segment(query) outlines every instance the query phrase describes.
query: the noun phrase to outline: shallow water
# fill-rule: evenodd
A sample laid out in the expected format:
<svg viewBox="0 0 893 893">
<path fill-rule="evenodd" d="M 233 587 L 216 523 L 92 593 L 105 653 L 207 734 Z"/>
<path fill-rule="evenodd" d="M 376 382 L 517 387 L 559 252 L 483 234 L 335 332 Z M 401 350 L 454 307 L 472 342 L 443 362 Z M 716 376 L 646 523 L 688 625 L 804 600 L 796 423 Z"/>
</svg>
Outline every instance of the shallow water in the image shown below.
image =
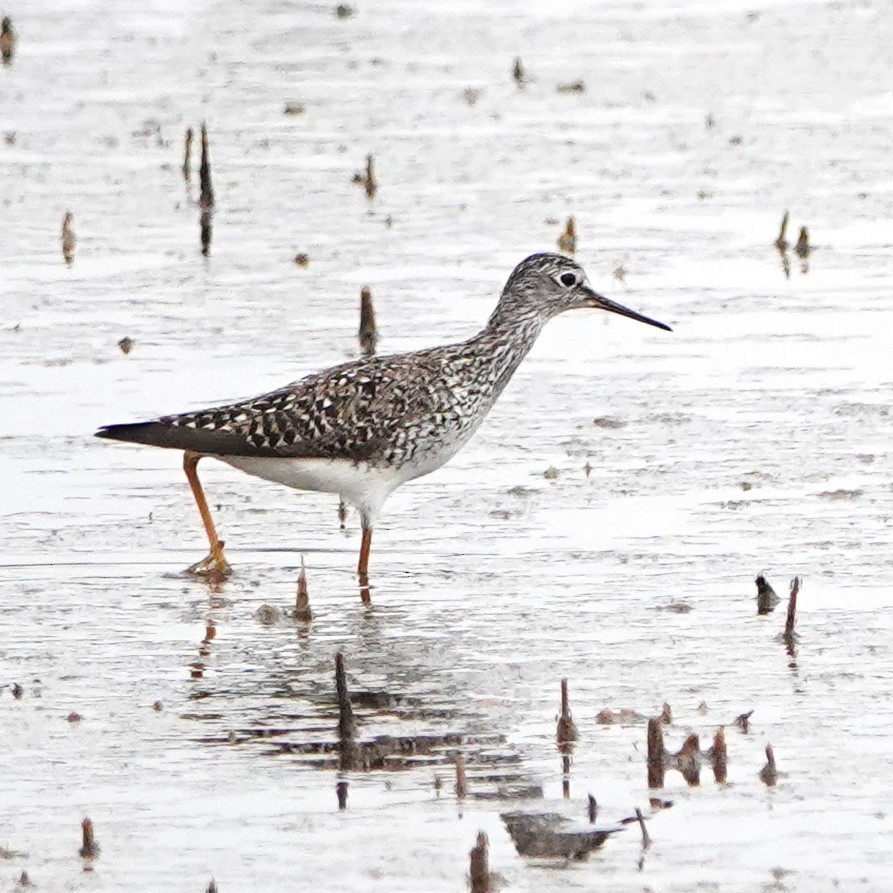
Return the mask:
<svg viewBox="0 0 893 893">
<path fill-rule="evenodd" d="M 23 855 L 0 860 L 7 887 L 25 870 L 42 889 L 203 890 L 214 875 L 221 891 L 270 889 L 452 891 L 465 889 L 469 849 L 482 828 L 505 890 L 883 890 L 891 885 L 893 497 L 890 481 L 893 180 L 888 165 L 892 13 L 883 2 L 592 4 L 569 0 L 532 13 L 507 3 L 365 4 L 344 21 L 327 5 L 157 2 L 129 6 L 83 0 L 13 13 L 21 41 L 14 66 L 0 71 L 4 144 L 0 401 L 3 496 L 0 554 L 0 845 Z M 464 338 L 482 324 L 511 268 L 528 252 L 552 249 L 568 213 L 576 216 L 580 258 L 596 288 L 675 327 L 672 335 L 589 313 L 552 322 L 474 441 L 446 468 L 395 493 L 375 537 L 372 608 L 361 605 L 354 583 L 358 520 L 339 530 L 332 497 L 293 493 L 205 462 L 201 474 L 237 573 L 216 592 L 180 572 L 204 553 L 204 539 L 176 454 L 94 441 L 95 426 L 251 395 L 355 354 L 360 285 L 372 286 L 384 352 Z M 656 715 L 665 700 L 675 709 L 667 747 L 727 725 L 730 782 L 690 788 L 673 772 L 660 796 L 675 804 L 652 815 L 646 781 L 644 724 L 597 725 L 602 707 Z M 498 814 L 520 808 L 583 819 L 590 791 L 607 826 L 643 807 L 653 842 L 643 861 L 637 828 L 621 830 L 585 862 L 547 864 L 518 857 Z M 362 737 L 442 735 L 440 746 L 370 771 L 337 771 L 333 655 L 343 650 Z M 210 258 L 199 254 L 197 175 L 185 188 L 180 172 L 183 131 L 208 119 L 217 205 Z M 763 570 L 782 596 L 792 575 L 803 576 L 795 655 L 779 639 L 785 612 L 756 617 L 754 577 Z M 579 732 L 565 801 L 555 727 L 560 677 L 567 676 Z M 817 245 L 805 271 L 792 253 L 789 279 L 772 244 L 784 208 Z M 290 609 L 303 554 L 315 618 L 309 628 L 257 618 L 261 604 Z M 83 871 L 78 823 L 89 814 L 103 852 L 91 871 Z M 373 151 L 380 190 L 371 203 L 350 179 Z M 62 263 L 58 226 L 69 208 L 79 237 L 74 265 Z M 456 749 L 466 755 L 470 797 L 457 804 L 450 761 Z M 774 789 L 758 779 L 771 741 L 781 775 Z M 510 79 L 516 54 L 530 73 L 522 91 Z M 337 810 L 336 780 L 349 781 L 348 809 Z M 556 86 L 580 79 L 585 93 L 557 93 Z M 728 724 L 752 708 L 749 733 Z M 287 101 L 305 104 L 303 116 L 284 116 Z"/>
</svg>

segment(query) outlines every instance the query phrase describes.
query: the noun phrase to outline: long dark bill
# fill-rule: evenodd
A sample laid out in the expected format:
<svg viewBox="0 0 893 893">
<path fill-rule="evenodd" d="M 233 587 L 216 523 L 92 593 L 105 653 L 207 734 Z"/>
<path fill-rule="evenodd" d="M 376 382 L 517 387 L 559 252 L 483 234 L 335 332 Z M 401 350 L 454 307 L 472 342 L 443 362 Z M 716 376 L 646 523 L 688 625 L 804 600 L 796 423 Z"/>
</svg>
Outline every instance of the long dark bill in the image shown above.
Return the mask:
<svg viewBox="0 0 893 893">
<path fill-rule="evenodd" d="M 594 308 L 609 311 L 667 331 L 672 331 L 671 327 L 660 322 L 638 313 L 595 292 L 587 288 L 582 289 L 587 299 L 587 305 Z"/>
</svg>

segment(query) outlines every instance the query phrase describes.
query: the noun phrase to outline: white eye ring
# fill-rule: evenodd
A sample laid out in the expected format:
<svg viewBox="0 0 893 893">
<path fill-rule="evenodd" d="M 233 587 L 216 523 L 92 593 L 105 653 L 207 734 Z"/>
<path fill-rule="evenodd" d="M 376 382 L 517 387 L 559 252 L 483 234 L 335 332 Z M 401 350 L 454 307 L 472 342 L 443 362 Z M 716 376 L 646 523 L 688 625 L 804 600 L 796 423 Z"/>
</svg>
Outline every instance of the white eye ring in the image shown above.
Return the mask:
<svg viewBox="0 0 893 893">
<path fill-rule="evenodd" d="M 580 280 L 577 274 L 572 272 L 565 272 L 556 277 L 557 280 L 562 286 L 570 288 L 579 284 Z"/>
</svg>

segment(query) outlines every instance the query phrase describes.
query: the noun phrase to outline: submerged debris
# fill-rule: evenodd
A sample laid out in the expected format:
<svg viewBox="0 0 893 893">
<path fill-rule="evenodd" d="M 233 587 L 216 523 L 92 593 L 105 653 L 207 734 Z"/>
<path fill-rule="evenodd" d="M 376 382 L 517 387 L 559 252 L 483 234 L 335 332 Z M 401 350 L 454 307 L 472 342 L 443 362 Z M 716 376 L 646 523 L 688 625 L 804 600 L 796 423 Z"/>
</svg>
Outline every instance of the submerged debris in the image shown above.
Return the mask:
<svg viewBox="0 0 893 893">
<path fill-rule="evenodd" d="M 345 3 L 341 3 L 336 6 L 335 11 L 336 17 L 340 19 L 346 19 L 352 17 L 356 12 L 354 7 Z"/>
<path fill-rule="evenodd" d="M 573 216 L 567 218 L 564 232 L 559 236 L 557 244 L 560 251 L 571 256 L 575 253 L 576 245 L 576 237 L 575 220 Z"/>
<path fill-rule="evenodd" d="M 358 333 L 358 338 L 363 356 L 371 356 L 375 354 L 378 341 L 375 313 L 370 288 L 364 286 L 361 291 L 360 323 Z"/>
<path fill-rule="evenodd" d="M 492 890 L 491 877 L 488 864 L 488 837 L 483 831 L 479 831 L 475 845 L 470 851 L 469 855 L 470 859 L 470 885 L 472 893 L 488 893 Z"/>
<path fill-rule="evenodd" d="M 66 264 L 71 265 L 74 259 L 74 254 L 76 243 L 76 236 L 73 229 L 73 215 L 71 211 L 67 211 L 64 215 L 61 234 L 61 241 L 63 257 Z"/>
<path fill-rule="evenodd" d="M 302 252 L 298 252 L 294 257 L 294 262 L 297 266 L 302 267 L 307 267 L 309 263 L 309 254 Z"/>
<path fill-rule="evenodd" d="M 287 116 L 298 116 L 303 115 L 305 111 L 305 107 L 303 104 L 296 102 L 287 102 L 284 106 L 283 113 Z"/>
<path fill-rule="evenodd" d="M 127 336 L 125 336 L 118 341 L 117 345 L 124 355 L 129 355 L 135 344 L 134 340 Z"/>
<path fill-rule="evenodd" d="M 556 89 L 558 93 L 563 94 L 583 93 L 587 89 L 583 80 L 579 80 L 571 82 L 559 84 Z"/>
<path fill-rule="evenodd" d="M 749 720 L 754 711 L 753 709 L 741 714 L 735 718 L 734 722 L 746 735 L 749 731 Z"/>
<path fill-rule="evenodd" d="M 755 578 L 755 582 L 757 587 L 757 611 L 759 615 L 763 615 L 773 612 L 780 600 L 773 588 L 762 573 Z"/>
</svg>

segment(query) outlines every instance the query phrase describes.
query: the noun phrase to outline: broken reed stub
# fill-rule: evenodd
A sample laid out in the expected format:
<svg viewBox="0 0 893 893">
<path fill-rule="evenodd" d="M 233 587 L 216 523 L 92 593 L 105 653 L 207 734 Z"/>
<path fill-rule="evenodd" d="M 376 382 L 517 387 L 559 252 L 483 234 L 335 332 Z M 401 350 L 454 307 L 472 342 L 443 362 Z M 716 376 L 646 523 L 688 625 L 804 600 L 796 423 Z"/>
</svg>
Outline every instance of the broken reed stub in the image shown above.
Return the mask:
<svg viewBox="0 0 893 893">
<path fill-rule="evenodd" d="M 464 762 L 463 758 L 461 754 L 456 754 L 455 759 L 456 780 L 454 788 L 458 800 L 463 800 L 467 794 L 467 780 Z"/>
<path fill-rule="evenodd" d="M 374 159 L 372 154 L 368 154 L 366 160 L 366 164 L 364 174 L 355 174 L 354 181 L 363 185 L 366 197 L 370 199 L 374 198 L 378 188 L 374 173 Z"/>
<path fill-rule="evenodd" d="M 206 893 L 218 893 L 218 888 L 215 879 L 212 878 L 207 888 L 206 889 Z"/>
<path fill-rule="evenodd" d="M 95 839 L 93 823 L 89 818 L 84 818 L 81 824 L 82 830 L 82 845 L 79 851 L 80 856 L 85 859 L 90 860 L 96 859 L 101 849 Z"/>
<path fill-rule="evenodd" d="M 15 54 L 16 36 L 9 16 L 4 16 L 0 25 L 0 56 L 2 56 L 2 63 L 7 66 L 12 64 Z"/>
<path fill-rule="evenodd" d="M 470 863 L 470 885 L 472 893 L 488 893 L 492 890 L 491 879 L 488 862 L 488 837 L 483 831 L 479 831 L 474 847 L 470 851 L 469 855 Z"/>
<path fill-rule="evenodd" d="M 364 356 L 371 356 L 375 354 L 378 341 L 378 336 L 375 313 L 370 288 L 365 286 L 361 289 L 360 314 L 360 323 L 358 333 L 358 338 L 361 350 Z"/>
<path fill-rule="evenodd" d="M 576 230 L 574 217 L 570 216 L 567 220 L 564 232 L 558 237 L 558 247 L 560 251 L 566 254 L 573 255 L 576 249 Z"/>
<path fill-rule="evenodd" d="M 556 737 L 560 747 L 569 745 L 577 739 L 578 733 L 576 726 L 573 720 L 569 705 L 568 684 L 568 680 L 564 677 L 561 681 L 561 711 L 558 720 Z"/>
<path fill-rule="evenodd" d="M 698 735 L 693 733 L 686 738 L 680 750 L 675 756 L 675 768 L 682 774 L 689 786 L 698 786 L 700 782 L 701 754 Z"/>
<path fill-rule="evenodd" d="M 795 577 L 791 582 L 790 591 L 784 635 L 785 640 L 789 642 L 793 640 L 795 633 L 797 605 L 797 600 L 801 582 L 799 577 Z"/>
<path fill-rule="evenodd" d="M 76 244 L 76 236 L 73 227 L 73 215 L 71 211 L 67 211 L 64 216 L 61 233 L 61 243 L 63 256 L 65 263 L 69 265 L 73 263 Z"/>
<path fill-rule="evenodd" d="M 764 615 L 772 612 L 780 601 L 773 588 L 764 575 L 761 573 L 755 578 L 755 582 L 757 589 L 757 611 L 759 615 Z"/>
<path fill-rule="evenodd" d="M 665 775 L 665 768 L 664 764 L 665 754 L 663 735 L 660 722 L 658 718 L 653 717 L 648 720 L 647 729 L 647 765 L 648 787 L 653 789 L 663 787 Z"/>
<path fill-rule="evenodd" d="M 335 655 L 335 671 L 336 689 L 339 713 L 338 734 L 341 741 L 351 741 L 356 735 L 357 731 L 351 705 L 349 692 L 347 687 L 343 656 L 340 652 Z"/>
<path fill-rule="evenodd" d="M 776 785 L 778 776 L 773 749 L 771 744 L 767 744 L 765 750 L 767 761 L 766 765 L 762 769 L 759 774 L 760 779 L 768 786 L 772 787 Z"/>
<path fill-rule="evenodd" d="M 598 805 L 595 797 L 590 793 L 588 796 L 588 819 L 590 824 L 595 824 L 597 820 L 598 810 Z"/>
<path fill-rule="evenodd" d="M 794 247 L 794 251 L 800 258 L 804 259 L 808 257 L 812 249 L 809 243 L 809 237 L 808 228 L 805 226 L 801 226 L 798 237 L 798 239 Z"/>
<path fill-rule="evenodd" d="M 294 617 L 297 621 L 304 622 L 310 622 L 312 619 L 312 612 L 310 608 L 305 564 L 303 554 L 301 557 L 301 569 L 298 578 Z"/>
<path fill-rule="evenodd" d="M 192 148 L 194 137 L 194 132 L 191 127 L 186 129 L 184 140 L 184 158 L 181 169 L 185 180 L 189 181 L 191 177 L 191 162 Z"/>
<path fill-rule="evenodd" d="M 515 57 L 513 65 L 512 74 L 513 79 L 519 87 L 523 86 L 526 80 L 526 73 L 522 61 L 520 57 Z"/>
<path fill-rule="evenodd" d="M 781 222 L 779 234 L 774 243 L 774 246 L 781 252 L 788 250 L 789 244 L 786 238 L 786 233 L 789 220 L 789 212 L 785 209 Z"/>
<path fill-rule="evenodd" d="M 336 783 L 336 793 L 339 811 L 343 811 L 347 809 L 349 782 L 341 780 Z"/>
<path fill-rule="evenodd" d="M 709 752 L 711 757 L 715 782 L 719 784 L 724 784 L 727 779 L 727 753 L 724 729 L 720 727 L 715 734 L 712 747 Z"/>
<path fill-rule="evenodd" d="M 215 205 L 214 193 L 211 178 L 211 168 L 209 156 L 209 144 L 206 123 L 202 121 L 201 130 L 201 154 L 199 174 L 200 182 L 200 208 L 204 211 L 210 211 Z"/>
<path fill-rule="evenodd" d="M 213 232 L 210 209 L 202 209 L 200 216 L 200 236 L 201 252 L 204 257 L 208 257 L 210 253 Z"/>
</svg>

